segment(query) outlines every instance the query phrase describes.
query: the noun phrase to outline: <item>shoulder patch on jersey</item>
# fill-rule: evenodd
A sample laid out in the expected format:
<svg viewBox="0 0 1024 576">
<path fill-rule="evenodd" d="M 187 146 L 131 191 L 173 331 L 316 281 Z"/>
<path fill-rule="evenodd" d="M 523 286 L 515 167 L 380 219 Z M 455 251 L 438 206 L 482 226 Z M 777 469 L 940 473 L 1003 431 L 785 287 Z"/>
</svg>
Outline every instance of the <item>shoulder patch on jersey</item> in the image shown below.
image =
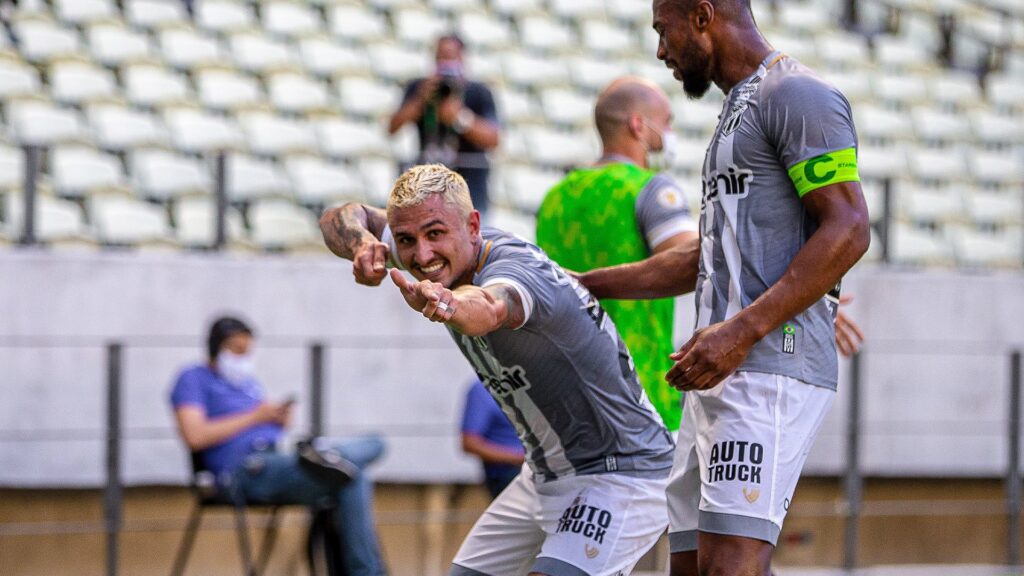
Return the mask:
<svg viewBox="0 0 1024 576">
<path fill-rule="evenodd" d="M 658 191 L 656 199 L 657 199 L 658 204 L 665 208 L 672 209 L 680 209 L 685 207 L 685 201 L 681 190 L 674 186 L 667 186 Z"/>
</svg>

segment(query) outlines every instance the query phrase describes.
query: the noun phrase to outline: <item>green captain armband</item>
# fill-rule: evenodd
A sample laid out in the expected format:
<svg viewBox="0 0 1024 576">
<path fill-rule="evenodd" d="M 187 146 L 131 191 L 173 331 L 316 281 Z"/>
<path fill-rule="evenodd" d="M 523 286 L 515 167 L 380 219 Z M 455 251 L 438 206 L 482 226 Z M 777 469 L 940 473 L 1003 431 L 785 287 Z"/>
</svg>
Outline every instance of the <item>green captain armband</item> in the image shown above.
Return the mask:
<svg viewBox="0 0 1024 576">
<path fill-rule="evenodd" d="M 846 149 L 828 153 L 798 163 L 788 170 L 789 176 L 801 198 L 809 192 L 831 184 L 843 182 L 860 182 L 857 164 L 856 149 L 851 147 Z"/>
</svg>

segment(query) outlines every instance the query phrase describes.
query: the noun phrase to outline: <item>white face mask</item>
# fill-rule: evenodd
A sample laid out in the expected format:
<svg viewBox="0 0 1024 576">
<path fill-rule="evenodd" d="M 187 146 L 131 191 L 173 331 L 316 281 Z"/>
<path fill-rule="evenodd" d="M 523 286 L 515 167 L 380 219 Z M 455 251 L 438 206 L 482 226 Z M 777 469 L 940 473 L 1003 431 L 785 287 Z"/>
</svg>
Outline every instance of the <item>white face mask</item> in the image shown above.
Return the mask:
<svg viewBox="0 0 1024 576">
<path fill-rule="evenodd" d="M 216 361 L 216 366 L 217 372 L 231 384 L 235 386 L 240 386 L 252 378 L 255 371 L 254 359 L 252 353 L 239 355 L 226 350 L 222 350 L 217 356 Z"/>
<path fill-rule="evenodd" d="M 657 150 L 647 149 L 647 166 L 651 170 L 659 172 L 669 170 L 674 164 L 678 150 L 678 141 L 675 134 L 669 129 L 665 129 L 661 134 L 661 149 Z M 645 124 L 648 128 L 653 129 L 645 120 Z"/>
</svg>

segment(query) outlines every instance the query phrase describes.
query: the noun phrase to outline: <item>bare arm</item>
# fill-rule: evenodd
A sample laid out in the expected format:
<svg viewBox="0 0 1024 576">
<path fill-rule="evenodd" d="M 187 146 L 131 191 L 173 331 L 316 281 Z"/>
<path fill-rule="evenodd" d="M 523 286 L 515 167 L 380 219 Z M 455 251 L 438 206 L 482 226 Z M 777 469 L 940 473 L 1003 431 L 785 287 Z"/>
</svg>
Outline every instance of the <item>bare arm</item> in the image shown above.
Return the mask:
<svg viewBox="0 0 1024 576">
<path fill-rule="evenodd" d="M 358 283 L 373 286 L 379 285 L 386 274 L 386 264 L 389 253 L 387 245 L 380 241 L 386 224 L 386 213 L 381 209 L 357 203 L 349 203 L 342 206 L 328 209 L 321 215 L 320 226 L 326 245 L 335 255 L 353 261 L 353 273 Z"/>
<path fill-rule="evenodd" d="M 263 403 L 252 411 L 214 419 L 208 419 L 205 411 L 201 406 L 184 405 L 174 410 L 179 432 L 191 451 L 199 451 L 221 443 L 256 425 L 268 422 L 275 422 L 283 426 L 287 424 L 290 413 L 290 405 L 284 404 L 278 405 Z"/>
<path fill-rule="evenodd" d="M 750 305 L 728 320 L 699 331 L 673 357 L 677 362 L 665 378 L 673 385 L 684 390 L 711 388 L 734 371 L 744 360 L 752 347 L 769 333 L 822 298 L 863 255 L 870 241 L 868 215 L 859 183 L 848 182 L 829 185 L 805 195 L 802 200 L 807 210 L 819 223 L 819 227 L 797 254 L 781 278 Z"/>
<path fill-rule="evenodd" d="M 677 296 L 694 290 L 696 282 L 700 252 L 698 236 L 694 233 L 688 233 L 685 238 L 667 245 L 662 250 L 647 258 L 637 262 L 593 270 L 579 275 L 579 279 L 593 295 L 599 298 L 626 299 L 650 299 Z"/>
<path fill-rule="evenodd" d="M 389 119 L 388 132 L 393 135 L 407 123 L 418 121 L 423 114 L 427 103 L 433 96 L 437 89 L 440 79 L 436 75 L 423 80 L 413 94 L 405 101 L 401 105 Z"/>
<path fill-rule="evenodd" d="M 408 305 L 432 321 L 445 323 L 461 333 L 471 336 L 482 336 L 502 328 L 518 328 L 526 321 L 526 312 L 518 292 L 509 284 L 497 284 L 482 288 L 471 285 L 462 286 L 452 291 L 437 283 L 429 281 L 414 282 L 409 280 L 399 270 L 391 270 L 391 277 L 400 290 Z"/>
<path fill-rule="evenodd" d="M 462 433 L 462 448 L 464 452 L 475 455 L 482 459 L 485 463 L 516 465 L 524 463 L 524 456 L 522 451 L 509 448 L 490 442 L 481 436 L 474 434 Z"/>
</svg>

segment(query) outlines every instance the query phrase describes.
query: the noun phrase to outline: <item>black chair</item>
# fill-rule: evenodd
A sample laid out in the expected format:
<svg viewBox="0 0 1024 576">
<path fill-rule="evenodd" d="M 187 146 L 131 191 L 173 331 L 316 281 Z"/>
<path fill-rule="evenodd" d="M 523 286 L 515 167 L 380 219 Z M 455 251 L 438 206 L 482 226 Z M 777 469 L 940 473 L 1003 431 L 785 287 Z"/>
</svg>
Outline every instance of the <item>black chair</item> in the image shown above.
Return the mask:
<svg viewBox="0 0 1024 576">
<path fill-rule="evenodd" d="M 236 502 L 229 495 L 218 489 L 215 475 L 206 468 L 199 452 L 191 452 L 192 478 L 190 488 L 195 498 L 195 502 L 183 539 L 176 555 L 171 576 L 182 576 L 202 520 L 202 513 L 209 508 L 233 508 L 235 527 L 245 576 L 260 576 L 265 569 L 277 536 L 280 504 L 272 504 Z M 257 506 L 269 508 L 269 516 L 261 543 L 258 561 L 253 563 L 247 522 L 246 507 Z"/>
</svg>

